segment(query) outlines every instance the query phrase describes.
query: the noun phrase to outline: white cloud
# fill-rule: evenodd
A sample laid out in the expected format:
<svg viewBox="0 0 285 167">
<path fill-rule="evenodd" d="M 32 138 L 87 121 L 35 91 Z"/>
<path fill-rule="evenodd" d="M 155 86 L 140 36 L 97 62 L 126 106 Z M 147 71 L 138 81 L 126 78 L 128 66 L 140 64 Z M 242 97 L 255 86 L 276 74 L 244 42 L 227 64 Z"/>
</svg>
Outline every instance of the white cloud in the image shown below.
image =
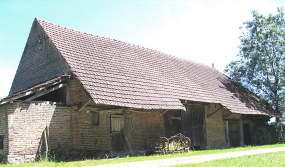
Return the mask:
<svg viewBox="0 0 285 167">
<path fill-rule="evenodd" d="M 245 20 L 252 20 L 252 10 L 257 10 L 266 15 L 269 13 L 276 13 L 278 6 L 271 1 L 263 0 L 265 1 L 249 1 L 245 0 L 241 1 L 209 1 L 191 0 L 182 2 L 181 1 L 169 3 L 169 8 L 165 13 L 166 21 L 158 27 L 155 27 L 153 31 L 149 36 L 139 39 L 136 43 L 145 47 L 161 51 L 175 56 L 205 64 L 210 66 L 213 62 L 218 70 L 222 71 L 229 62 L 237 58 L 239 41 L 238 37 L 242 34 L 239 28 Z"/>
</svg>

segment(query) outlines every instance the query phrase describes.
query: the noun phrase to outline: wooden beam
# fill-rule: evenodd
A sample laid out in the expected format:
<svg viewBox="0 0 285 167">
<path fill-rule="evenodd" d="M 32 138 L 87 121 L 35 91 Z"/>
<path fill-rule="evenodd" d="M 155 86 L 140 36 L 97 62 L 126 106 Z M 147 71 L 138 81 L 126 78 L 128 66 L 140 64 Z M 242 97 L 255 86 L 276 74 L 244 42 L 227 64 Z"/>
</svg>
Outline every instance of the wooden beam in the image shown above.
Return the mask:
<svg viewBox="0 0 285 167">
<path fill-rule="evenodd" d="M 219 110 L 223 108 L 223 106 L 221 106 L 221 107 L 212 113 L 207 115 L 207 119 L 208 118 L 219 111 Z"/>
<path fill-rule="evenodd" d="M 265 115 L 257 115 L 256 114 L 255 119 L 259 119 L 263 117 Z"/>
<path fill-rule="evenodd" d="M 163 110 L 160 115 L 161 116 L 170 110 L 168 110 L 167 108 L 167 110 Z"/>
<path fill-rule="evenodd" d="M 33 93 L 37 92 L 41 90 L 46 89 L 46 87 L 47 87 L 58 84 L 64 81 L 65 80 L 67 79 L 63 78 L 58 81 L 48 84 L 42 85 L 43 86 L 39 85 L 34 87 L 26 90 L 26 92 L 20 93 L 22 92 L 16 93 L 18 95 L 13 96 L 10 98 L 8 98 L 4 100 L 1 102 L 0 103 L 1 105 L 14 100 L 27 96 Z M 39 86 L 41 87 L 38 87 Z"/>
<path fill-rule="evenodd" d="M 132 108 L 126 108 L 121 111 L 124 113 L 129 113 L 130 112 Z"/>
<path fill-rule="evenodd" d="M 46 90 L 39 92 L 38 92 L 34 95 L 26 99 L 25 102 L 30 102 L 32 100 L 44 95 L 54 91 L 63 87 L 67 85 L 65 84 L 60 84 L 56 86 Z"/>
<path fill-rule="evenodd" d="M 90 102 L 93 102 L 91 101 L 93 100 L 89 99 L 87 100 L 80 105 L 82 106 L 79 106 L 77 110 L 80 111 L 84 109 Z"/>
<path fill-rule="evenodd" d="M 71 105 L 70 92 L 70 87 L 68 83 L 66 86 L 66 104 L 67 106 Z"/>
<path fill-rule="evenodd" d="M 185 105 L 192 106 L 203 106 L 203 104 L 198 103 L 196 104 L 192 103 L 188 103 Z"/>
<path fill-rule="evenodd" d="M 100 106 L 96 105 L 96 106 L 91 105 L 93 106 L 88 106 L 88 107 L 93 109 L 102 111 L 105 110 L 115 110 L 122 109 L 122 107 L 107 106 Z M 73 105 L 75 105 L 74 103 Z"/>
<path fill-rule="evenodd" d="M 228 121 L 225 121 L 226 127 L 225 125 L 226 131 L 225 129 L 226 133 L 226 139 L 228 146 L 230 146 L 230 142 L 229 133 Z"/>
<path fill-rule="evenodd" d="M 181 117 L 171 117 L 171 119 L 181 120 Z"/>
<path fill-rule="evenodd" d="M 128 149 L 130 154 L 132 155 L 130 156 L 133 156 L 133 152 L 129 141 L 126 135 L 124 135 L 124 136 L 126 143 L 127 149 Z"/>
<path fill-rule="evenodd" d="M 223 117 L 226 118 L 233 114 L 234 113 L 230 113 L 226 115 Z"/>
<path fill-rule="evenodd" d="M 145 113 L 149 113 L 155 111 L 156 112 L 158 111 L 153 110 L 139 109 L 132 109 L 132 112 L 136 112 Z"/>
<path fill-rule="evenodd" d="M 44 133 L 45 144 L 46 148 L 46 152 L 45 153 L 47 158 L 48 154 L 49 148 L 47 136 L 47 128 L 45 128 Z"/>
<path fill-rule="evenodd" d="M 1 105 L 14 100 L 18 99 L 22 97 L 27 96 L 35 92 L 31 91 L 28 91 L 28 92 L 21 94 L 17 96 L 12 97 L 8 99 L 4 100 L 0 103 Z"/>
<path fill-rule="evenodd" d="M 180 99 L 180 100 L 183 105 L 196 106 L 200 106 L 205 104 L 207 103 L 195 101 L 184 100 Z"/>
</svg>

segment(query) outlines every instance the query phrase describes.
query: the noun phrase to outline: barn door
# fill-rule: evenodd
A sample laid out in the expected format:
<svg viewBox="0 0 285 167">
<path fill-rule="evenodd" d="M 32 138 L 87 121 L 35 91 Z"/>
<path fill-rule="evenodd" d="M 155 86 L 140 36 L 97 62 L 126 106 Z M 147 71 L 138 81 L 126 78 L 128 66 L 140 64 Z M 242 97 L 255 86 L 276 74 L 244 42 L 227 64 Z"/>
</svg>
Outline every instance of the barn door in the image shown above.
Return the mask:
<svg viewBox="0 0 285 167">
<path fill-rule="evenodd" d="M 116 152 L 118 152 L 124 150 L 124 138 L 123 134 L 124 122 L 124 116 L 122 115 L 116 115 L 112 114 L 111 116 L 110 114 L 111 120 L 111 127 L 112 145 L 112 150 Z"/>
<path fill-rule="evenodd" d="M 251 145 L 251 139 L 250 128 L 249 123 L 243 123 L 243 130 L 244 134 L 243 132 L 244 136 L 243 134 L 244 138 L 244 144 L 247 145 Z"/>
<path fill-rule="evenodd" d="M 205 146 L 205 141 L 204 120 L 204 110 L 202 105 L 193 105 L 189 106 L 186 106 L 186 110 L 185 112 L 181 112 L 182 114 L 182 120 L 183 134 L 191 139 L 191 146 L 195 148 L 196 149 L 203 149 Z"/>
<path fill-rule="evenodd" d="M 240 140 L 239 127 L 239 123 L 241 122 L 237 121 L 228 121 L 228 137 L 229 145 L 232 146 L 239 146 L 240 144 Z"/>
</svg>

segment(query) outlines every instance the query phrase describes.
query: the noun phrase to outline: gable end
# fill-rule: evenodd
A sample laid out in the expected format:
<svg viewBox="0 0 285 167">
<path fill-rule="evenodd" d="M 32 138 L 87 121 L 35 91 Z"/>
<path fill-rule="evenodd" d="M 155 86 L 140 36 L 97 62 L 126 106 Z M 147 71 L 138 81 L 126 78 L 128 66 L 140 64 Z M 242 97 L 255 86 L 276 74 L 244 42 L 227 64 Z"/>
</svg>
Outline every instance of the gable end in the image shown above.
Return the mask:
<svg viewBox="0 0 285 167">
<path fill-rule="evenodd" d="M 37 85 L 49 80 L 65 74 L 70 74 L 70 70 L 67 64 L 44 31 L 37 21 L 36 19 L 33 23 L 23 54 L 16 73 L 10 90 L 9 95 L 19 92 Z"/>
</svg>

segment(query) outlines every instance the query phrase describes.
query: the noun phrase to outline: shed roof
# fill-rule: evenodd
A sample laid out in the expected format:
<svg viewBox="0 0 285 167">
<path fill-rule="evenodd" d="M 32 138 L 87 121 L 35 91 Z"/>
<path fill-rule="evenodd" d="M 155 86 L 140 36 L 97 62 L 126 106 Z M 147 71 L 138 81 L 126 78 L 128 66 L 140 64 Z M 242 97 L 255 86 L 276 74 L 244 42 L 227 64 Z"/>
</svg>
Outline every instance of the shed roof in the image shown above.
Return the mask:
<svg viewBox="0 0 285 167">
<path fill-rule="evenodd" d="M 226 76 L 217 70 L 208 66 L 190 61 L 178 58 L 164 53 L 112 39 L 102 37 L 77 31 L 56 25 L 39 19 L 35 19 L 43 29 L 46 34 L 67 63 L 71 71 L 81 83 L 84 88 L 90 95 L 94 103 L 108 105 L 147 109 L 186 109 L 180 100 L 196 101 L 210 103 L 219 103 L 234 113 L 251 114 L 273 115 L 276 113 L 271 109 L 267 109 L 265 104 L 254 94 L 246 89 L 234 83 Z"/>
</svg>

